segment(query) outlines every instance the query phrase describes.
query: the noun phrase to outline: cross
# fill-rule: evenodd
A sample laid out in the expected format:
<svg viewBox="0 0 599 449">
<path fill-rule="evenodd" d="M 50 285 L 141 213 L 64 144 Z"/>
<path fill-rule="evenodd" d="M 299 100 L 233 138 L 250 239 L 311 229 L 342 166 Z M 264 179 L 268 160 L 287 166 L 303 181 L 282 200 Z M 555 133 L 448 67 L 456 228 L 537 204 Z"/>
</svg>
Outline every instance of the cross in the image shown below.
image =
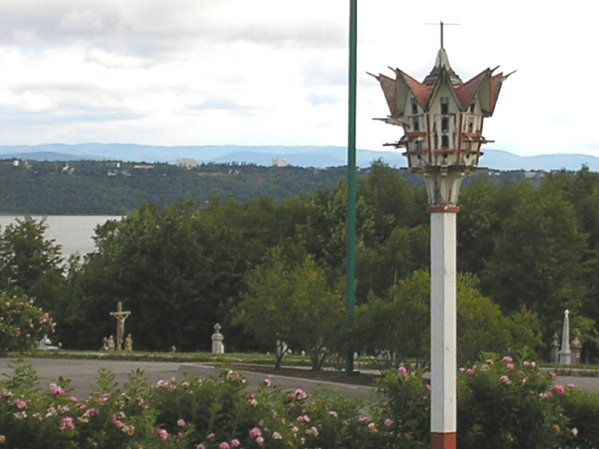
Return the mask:
<svg viewBox="0 0 599 449">
<path fill-rule="evenodd" d="M 442 21 L 440 21 L 439 24 L 433 23 L 425 23 L 425 25 L 439 25 L 440 29 L 440 48 L 444 50 L 444 26 L 447 25 L 460 25 L 456 23 L 445 23 Z"/>
<path fill-rule="evenodd" d="M 119 301 L 117 305 L 117 312 L 110 312 L 110 315 L 114 317 L 117 321 L 116 336 L 116 348 L 119 352 L 122 348 L 124 332 L 126 318 L 132 313 L 129 311 L 122 311 L 122 303 Z"/>
</svg>

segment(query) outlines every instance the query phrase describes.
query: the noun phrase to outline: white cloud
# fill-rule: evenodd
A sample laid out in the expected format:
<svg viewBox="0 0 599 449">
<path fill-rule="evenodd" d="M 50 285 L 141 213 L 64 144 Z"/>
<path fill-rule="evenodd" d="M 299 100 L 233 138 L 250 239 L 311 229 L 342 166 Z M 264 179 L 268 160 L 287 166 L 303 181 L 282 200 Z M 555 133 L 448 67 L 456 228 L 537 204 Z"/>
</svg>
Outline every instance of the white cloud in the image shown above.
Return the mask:
<svg viewBox="0 0 599 449">
<path fill-rule="evenodd" d="M 315 1 L 245 0 L 56 0 L 40 4 L 39 0 L 4 0 L 0 5 L 0 143 L 84 142 L 91 141 L 160 144 L 346 144 L 347 131 L 347 31 L 349 2 L 340 0 Z M 522 2 L 507 0 L 491 9 L 477 0 L 435 1 L 425 3 L 376 0 L 358 3 L 358 147 L 376 149 L 401 137 L 401 130 L 371 119 L 387 115 L 386 105 L 376 81 L 365 72 L 388 73 L 387 66 L 399 67 L 420 80 L 431 70 L 439 44 L 439 27 L 426 25 L 440 20 L 460 25 L 446 27 L 445 43 L 452 66 L 465 81 L 486 68 L 501 64 L 501 71 L 519 70 L 504 84 L 495 115 L 485 123 L 486 136 L 497 142 L 488 146 L 526 154 L 565 151 L 596 151 L 597 140 L 593 133 L 594 111 L 599 95 L 589 86 L 599 63 L 590 50 L 598 36 L 593 7 L 582 0 L 572 0 L 566 8 L 538 1 Z"/>
</svg>

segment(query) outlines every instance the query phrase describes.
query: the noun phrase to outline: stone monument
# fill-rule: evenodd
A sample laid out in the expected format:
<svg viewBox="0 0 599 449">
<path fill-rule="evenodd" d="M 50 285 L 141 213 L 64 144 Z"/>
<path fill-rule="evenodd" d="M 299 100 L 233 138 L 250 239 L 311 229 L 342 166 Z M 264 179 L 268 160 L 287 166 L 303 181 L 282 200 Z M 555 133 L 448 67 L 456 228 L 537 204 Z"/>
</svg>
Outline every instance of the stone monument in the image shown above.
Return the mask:
<svg viewBox="0 0 599 449">
<path fill-rule="evenodd" d="M 123 342 L 125 325 L 125 321 L 131 313 L 130 311 L 122 311 L 122 303 L 119 301 L 117 305 L 117 312 L 110 312 L 110 315 L 114 317 L 117 321 L 116 326 L 116 350 L 120 352 L 123 348 Z"/>
<path fill-rule="evenodd" d="M 558 363 L 559 357 L 559 338 L 557 332 L 553 335 L 552 339 L 550 357 L 550 362 L 555 364 Z"/>
<path fill-rule="evenodd" d="M 559 354 L 559 364 L 566 365 L 571 365 L 571 359 L 570 339 L 569 332 L 570 334 L 569 324 L 569 310 L 566 309 L 564 313 L 564 318 L 562 336 L 562 341 L 561 348 Z"/>
<path fill-rule="evenodd" d="M 212 341 L 212 354 L 224 354 L 224 346 L 223 342 L 224 338 L 222 334 L 220 333 L 221 327 L 219 323 L 216 323 L 214 327 L 214 332 L 211 337 Z"/>
<path fill-rule="evenodd" d="M 571 343 L 570 347 L 571 351 L 571 358 L 573 363 L 576 364 L 580 364 L 581 362 L 582 343 L 578 337 L 578 333 L 575 329 L 575 336 Z"/>
<path fill-rule="evenodd" d="M 57 350 L 60 348 L 57 346 L 53 346 L 51 341 L 47 335 L 48 334 L 44 334 L 43 338 L 39 341 L 37 348 L 37 349 L 44 350 Z"/>
</svg>

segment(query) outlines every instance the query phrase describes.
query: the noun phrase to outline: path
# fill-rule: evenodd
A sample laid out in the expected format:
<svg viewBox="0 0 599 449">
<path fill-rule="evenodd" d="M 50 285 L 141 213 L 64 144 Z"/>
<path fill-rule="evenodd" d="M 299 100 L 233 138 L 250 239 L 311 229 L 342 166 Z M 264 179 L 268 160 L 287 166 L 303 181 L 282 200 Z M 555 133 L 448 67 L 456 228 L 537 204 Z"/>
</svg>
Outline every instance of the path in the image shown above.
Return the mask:
<svg viewBox="0 0 599 449">
<path fill-rule="evenodd" d="M 54 382 L 61 376 L 71 379 L 71 391 L 74 395 L 87 396 L 94 388 L 98 372 L 101 368 L 108 369 L 114 374 L 116 382 L 121 385 L 126 381 L 129 375 L 137 369 L 143 370 L 148 379 L 153 382 L 163 379 L 167 380 L 173 378 L 182 379 L 185 375 L 205 377 L 213 377 L 219 373 L 213 366 L 197 363 L 120 361 L 109 360 L 28 358 L 26 362 L 36 370 L 40 379 L 40 387 L 45 388 L 49 383 Z M 339 383 L 319 381 L 275 375 L 268 375 L 252 372 L 243 372 L 250 386 L 257 386 L 267 377 L 276 384 L 285 389 L 301 388 L 308 392 L 312 391 L 318 384 L 348 396 L 357 396 L 366 400 L 374 398 L 371 387 Z M 587 377 L 557 376 L 556 383 L 566 385 L 572 382 L 578 388 L 599 393 L 599 377 Z M 0 358 L 0 375 L 10 374 L 13 359 Z"/>
<path fill-rule="evenodd" d="M 115 381 L 121 386 L 133 371 L 140 368 L 151 382 L 155 382 L 161 379 L 167 380 L 173 378 L 181 379 L 186 375 L 194 377 L 213 377 L 218 375 L 218 370 L 212 366 L 198 363 L 120 361 L 110 360 L 27 358 L 26 363 L 30 365 L 37 371 L 40 381 L 40 388 L 45 388 L 49 383 L 54 382 L 61 376 L 71 380 L 70 392 L 76 396 L 84 397 L 93 391 L 96 382 L 98 371 L 103 368 L 109 370 L 115 377 Z M 308 392 L 312 391 L 317 385 L 321 385 L 349 396 L 357 396 L 367 400 L 373 397 L 372 388 L 363 386 L 311 380 L 274 375 L 268 375 L 252 372 L 243 372 L 250 386 L 259 386 L 267 376 L 275 384 L 285 389 L 301 388 Z M 4 376 L 12 371 L 9 366 L 14 359 L 0 358 L 0 375 Z"/>
</svg>

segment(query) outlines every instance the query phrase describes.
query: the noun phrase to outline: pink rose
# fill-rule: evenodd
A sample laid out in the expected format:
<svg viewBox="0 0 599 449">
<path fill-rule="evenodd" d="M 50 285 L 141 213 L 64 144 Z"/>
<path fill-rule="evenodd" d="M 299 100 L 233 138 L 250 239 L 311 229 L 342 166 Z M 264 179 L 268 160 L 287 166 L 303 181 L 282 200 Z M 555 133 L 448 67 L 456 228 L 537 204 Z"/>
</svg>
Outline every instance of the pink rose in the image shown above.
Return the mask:
<svg viewBox="0 0 599 449">
<path fill-rule="evenodd" d="M 60 424 L 60 430 L 64 431 L 65 430 L 70 430 L 74 429 L 74 421 L 72 417 L 65 417 L 61 419 Z"/>
<path fill-rule="evenodd" d="M 308 395 L 303 390 L 298 388 L 299 389 L 296 389 L 293 395 L 295 399 L 300 400 L 306 399 Z"/>
<path fill-rule="evenodd" d="M 553 391 L 560 395 L 565 393 L 565 389 L 564 386 L 555 384 L 553 387 Z"/>
<path fill-rule="evenodd" d="M 164 429 L 156 429 L 155 431 L 156 435 L 163 440 L 167 440 L 169 435 L 168 436 L 168 432 Z"/>
<path fill-rule="evenodd" d="M 504 375 L 500 377 L 500 381 L 504 384 L 508 385 L 511 384 L 511 381 L 508 376 Z"/>
</svg>

